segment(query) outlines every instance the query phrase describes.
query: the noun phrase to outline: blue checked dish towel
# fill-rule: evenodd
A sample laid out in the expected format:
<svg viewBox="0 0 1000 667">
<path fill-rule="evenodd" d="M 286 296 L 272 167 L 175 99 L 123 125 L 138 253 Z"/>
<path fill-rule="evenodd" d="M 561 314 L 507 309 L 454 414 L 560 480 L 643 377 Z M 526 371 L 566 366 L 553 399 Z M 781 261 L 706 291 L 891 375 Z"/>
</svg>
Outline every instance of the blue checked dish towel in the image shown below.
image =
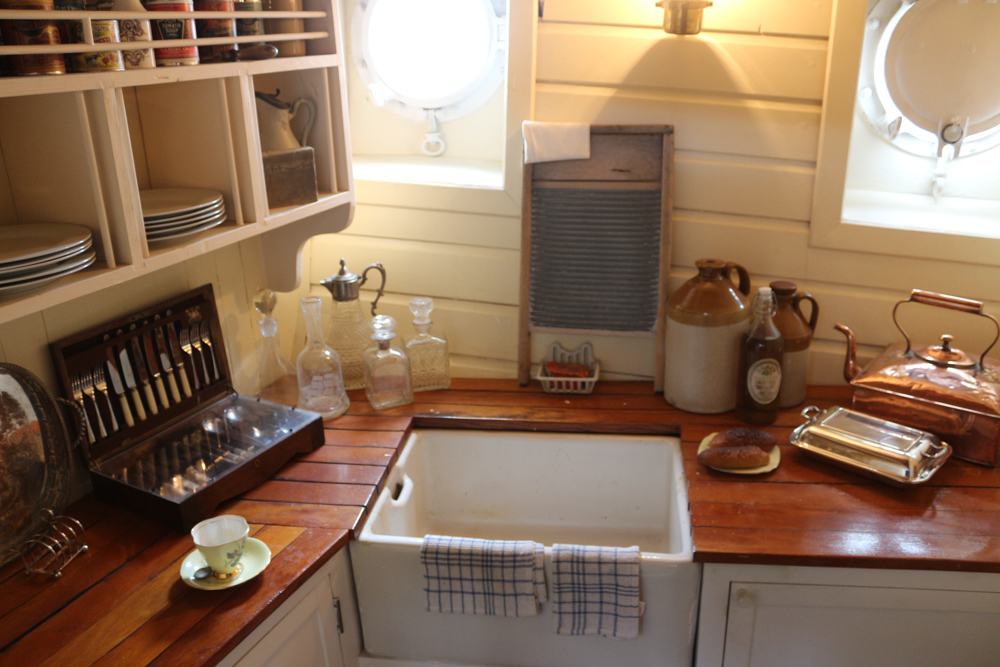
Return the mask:
<svg viewBox="0 0 1000 667">
<path fill-rule="evenodd" d="M 471 614 L 512 617 L 538 615 L 539 603 L 547 601 L 544 567 L 544 546 L 531 541 L 502 541 L 431 535 L 425 535 L 421 549 L 420 562 L 425 568 L 424 578 L 427 610 L 433 612 Z"/>
<path fill-rule="evenodd" d="M 566 635 L 600 635 L 624 639 L 638 637 L 641 609 L 639 579 L 640 550 L 637 546 L 626 548 L 556 544 L 552 548 L 552 600 L 556 634 Z"/>
</svg>

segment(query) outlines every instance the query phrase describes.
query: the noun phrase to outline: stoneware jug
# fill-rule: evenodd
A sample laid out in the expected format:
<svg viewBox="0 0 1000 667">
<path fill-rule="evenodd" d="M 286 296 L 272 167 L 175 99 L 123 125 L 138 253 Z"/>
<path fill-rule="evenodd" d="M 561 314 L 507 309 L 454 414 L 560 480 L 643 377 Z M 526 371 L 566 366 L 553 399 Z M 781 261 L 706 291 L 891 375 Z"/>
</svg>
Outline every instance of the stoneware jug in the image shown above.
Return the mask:
<svg viewBox="0 0 1000 667">
<path fill-rule="evenodd" d="M 296 149 L 306 145 L 315 117 L 315 106 L 311 100 L 302 97 L 289 104 L 279 99 L 280 89 L 273 94 L 259 92 L 255 92 L 257 113 L 261 144 L 261 149 L 263 153 Z M 291 122 L 303 108 L 308 114 L 300 137 L 296 137 L 291 127 Z"/>
<path fill-rule="evenodd" d="M 740 341 L 749 324 L 750 312 L 749 306 L 750 280 L 747 270 L 738 264 L 717 259 L 702 259 L 695 262 L 698 274 L 675 291 L 668 300 L 665 342 L 665 374 L 664 397 L 671 404 L 685 411 L 709 414 L 724 412 L 735 409 Z M 731 276 L 734 271 L 738 277 L 738 285 L 731 282 Z"/>
<path fill-rule="evenodd" d="M 798 293 L 796 284 L 789 281 L 773 281 L 770 286 L 777 299 L 777 311 L 773 319 L 784 339 L 784 351 L 782 363 L 782 381 L 779 397 L 779 407 L 786 408 L 799 405 L 805 400 L 807 381 L 810 343 L 814 333 L 819 313 L 818 304 L 811 294 L 803 292 Z M 803 313 L 801 307 L 803 301 L 808 301 L 811 305 L 809 319 Z"/>
</svg>

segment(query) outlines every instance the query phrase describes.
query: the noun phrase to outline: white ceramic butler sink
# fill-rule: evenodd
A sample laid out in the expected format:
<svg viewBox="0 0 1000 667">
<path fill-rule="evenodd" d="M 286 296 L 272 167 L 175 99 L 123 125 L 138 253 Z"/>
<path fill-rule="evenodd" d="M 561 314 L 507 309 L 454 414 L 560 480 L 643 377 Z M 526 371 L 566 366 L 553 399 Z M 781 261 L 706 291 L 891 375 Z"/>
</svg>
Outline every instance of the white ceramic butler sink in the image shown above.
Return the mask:
<svg viewBox="0 0 1000 667">
<path fill-rule="evenodd" d="M 410 436 L 363 531 L 351 549 L 366 652 L 375 657 L 467 665 L 499 665 L 507 667 L 604 666 L 614 665 L 678 667 L 691 665 L 701 568 L 693 562 L 688 500 L 679 439 L 668 437 L 448 430 L 420 430 Z M 427 613 L 419 551 L 424 534 L 535 541 L 546 545 L 547 561 L 552 543 L 641 547 L 641 596 L 645 606 L 638 639 L 555 635 L 548 603 L 537 617 L 507 618 Z"/>
</svg>

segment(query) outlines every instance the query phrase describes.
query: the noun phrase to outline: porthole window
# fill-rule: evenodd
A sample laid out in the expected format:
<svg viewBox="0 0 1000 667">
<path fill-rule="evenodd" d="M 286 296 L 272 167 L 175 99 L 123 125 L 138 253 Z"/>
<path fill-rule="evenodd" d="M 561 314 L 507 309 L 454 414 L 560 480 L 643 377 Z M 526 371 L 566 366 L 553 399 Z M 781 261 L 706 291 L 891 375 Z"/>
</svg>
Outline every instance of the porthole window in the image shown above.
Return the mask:
<svg viewBox="0 0 1000 667">
<path fill-rule="evenodd" d="M 412 120 L 427 123 L 427 132 L 422 148 L 424 153 L 437 156 L 445 153 L 446 145 L 440 124 L 467 114 L 483 105 L 493 95 L 504 79 L 506 20 L 490 0 L 361 0 L 356 7 L 352 20 L 353 61 L 371 102 Z"/>
<path fill-rule="evenodd" d="M 869 13 L 865 31 L 857 101 L 860 110 L 883 139 L 912 154 L 947 160 L 984 151 L 1000 144 L 1000 54 L 1000 10 L 995 0 L 956 1 L 952 0 L 880 0 Z"/>
</svg>

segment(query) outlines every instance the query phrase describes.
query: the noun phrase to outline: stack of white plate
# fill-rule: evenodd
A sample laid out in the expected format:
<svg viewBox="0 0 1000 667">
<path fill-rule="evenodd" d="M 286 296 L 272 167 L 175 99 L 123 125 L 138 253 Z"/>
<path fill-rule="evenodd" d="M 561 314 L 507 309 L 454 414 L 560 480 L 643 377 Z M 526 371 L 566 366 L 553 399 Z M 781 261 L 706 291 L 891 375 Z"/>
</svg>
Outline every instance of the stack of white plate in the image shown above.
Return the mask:
<svg viewBox="0 0 1000 667">
<path fill-rule="evenodd" d="M 10 294 L 36 288 L 91 265 L 96 261 L 96 253 L 91 250 L 92 242 L 90 229 L 79 225 L 64 223 L 32 223 L 0 226 L 0 294 Z"/>
<path fill-rule="evenodd" d="M 162 188 L 139 191 L 147 240 L 152 243 L 165 241 L 201 232 L 223 223 L 227 219 L 222 193 L 213 190 L 189 188 Z"/>
</svg>

